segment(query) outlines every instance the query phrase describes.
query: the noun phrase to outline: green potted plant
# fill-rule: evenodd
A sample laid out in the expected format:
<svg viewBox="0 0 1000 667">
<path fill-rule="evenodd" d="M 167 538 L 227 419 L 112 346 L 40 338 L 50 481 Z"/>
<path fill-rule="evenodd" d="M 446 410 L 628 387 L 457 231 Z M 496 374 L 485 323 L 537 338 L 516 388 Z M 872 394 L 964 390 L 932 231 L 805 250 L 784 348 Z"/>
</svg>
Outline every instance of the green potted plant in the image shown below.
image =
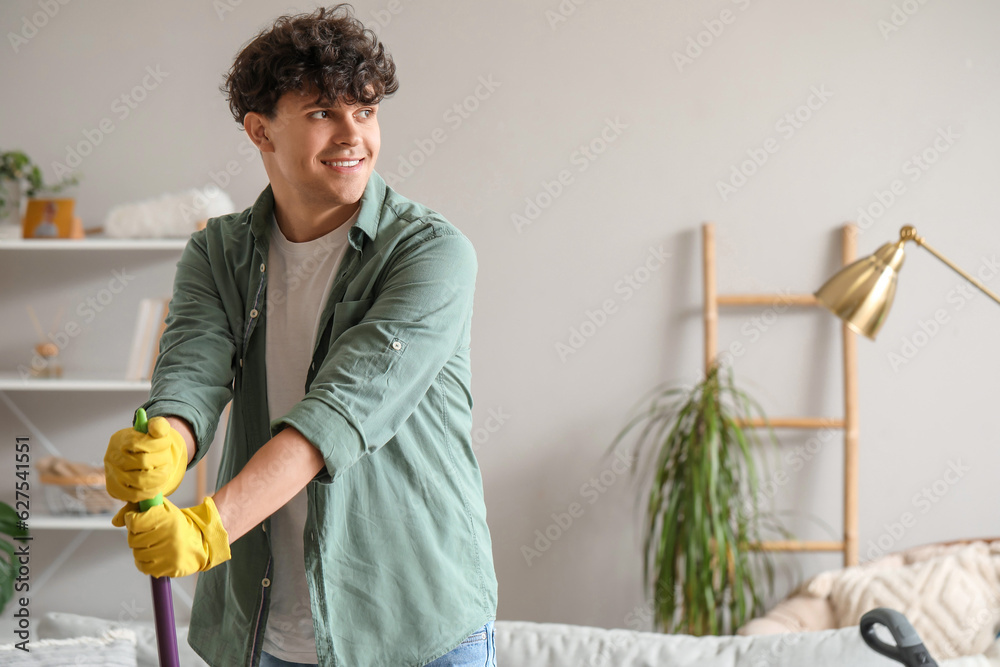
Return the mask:
<svg viewBox="0 0 1000 667">
<path fill-rule="evenodd" d="M 652 485 L 648 493 L 643 560 L 643 588 L 651 590 L 655 626 L 665 632 L 698 635 L 730 633 L 764 610 L 764 603 L 774 588 L 774 565 L 770 554 L 757 548 L 765 527 L 787 536 L 787 532 L 759 507 L 759 481 L 767 459 L 756 460 L 753 449 L 762 443 L 756 429 L 739 425 L 756 415 L 763 419 L 773 443 L 775 439 L 761 407 L 733 383 L 731 370 L 725 374 L 714 364 L 704 379 L 688 390 L 660 385 L 647 394 L 648 403 L 617 435 L 609 450 L 613 451 L 632 429 L 645 422 L 636 450 L 650 449 L 648 465 L 636 465 L 633 470 L 651 468 Z"/>
<path fill-rule="evenodd" d="M 23 151 L 0 151 L 0 238 L 20 237 L 20 204 L 23 192 L 29 199 L 41 195 L 56 194 L 69 187 L 78 184 L 80 176 L 72 174 L 54 184 L 46 184 L 41 170 Z"/>
<path fill-rule="evenodd" d="M 19 568 L 19 564 L 15 556 L 15 546 L 5 537 L 0 537 L 0 614 L 13 596 L 14 590 L 14 584 Z M 27 530 L 19 527 L 19 518 L 14 509 L 8 504 L 0 502 L 0 535 L 15 538 L 23 537 L 28 534 Z"/>
</svg>

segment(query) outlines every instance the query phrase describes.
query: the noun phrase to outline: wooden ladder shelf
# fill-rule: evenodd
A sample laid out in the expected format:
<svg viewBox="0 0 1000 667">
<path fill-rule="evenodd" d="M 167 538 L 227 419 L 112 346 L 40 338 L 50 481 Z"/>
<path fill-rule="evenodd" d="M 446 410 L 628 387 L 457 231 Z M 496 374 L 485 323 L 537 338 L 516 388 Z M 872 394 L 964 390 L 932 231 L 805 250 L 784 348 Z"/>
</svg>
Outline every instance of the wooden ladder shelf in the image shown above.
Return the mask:
<svg viewBox="0 0 1000 667">
<path fill-rule="evenodd" d="M 858 564 L 858 410 L 856 334 L 842 324 L 843 377 L 844 417 L 797 417 L 769 418 L 768 422 L 775 428 L 804 429 L 842 429 L 844 433 L 843 540 L 839 541 L 811 541 L 789 540 L 760 542 L 760 548 L 771 551 L 802 552 L 842 552 L 844 567 Z M 718 312 L 720 307 L 771 306 L 778 299 L 792 306 L 814 307 L 819 305 L 813 294 L 741 294 L 719 295 L 716 288 L 716 260 L 714 223 L 704 223 L 702 227 L 703 249 L 705 368 L 707 372 L 717 355 Z M 853 224 L 849 223 L 842 227 L 842 262 L 845 266 L 855 260 L 857 231 Z M 765 425 L 760 418 L 741 422 L 743 426 L 759 428 Z"/>
</svg>

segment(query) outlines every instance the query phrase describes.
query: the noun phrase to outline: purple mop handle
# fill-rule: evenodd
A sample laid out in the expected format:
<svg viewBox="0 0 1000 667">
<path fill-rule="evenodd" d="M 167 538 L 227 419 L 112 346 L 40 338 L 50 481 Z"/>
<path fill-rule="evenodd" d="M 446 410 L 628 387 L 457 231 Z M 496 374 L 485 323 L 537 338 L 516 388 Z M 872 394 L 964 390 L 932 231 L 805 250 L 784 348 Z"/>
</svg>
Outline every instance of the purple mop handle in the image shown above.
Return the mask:
<svg viewBox="0 0 1000 667">
<path fill-rule="evenodd" d="M 170 579 L 166 577 L 151 577 L 151 585 L 155 617 L 158 654 L 161 667 L 180 667 L 179 657 L 176 636 Z"/>
<path fill-rule="evenodd" d="M 176 630 L 172 599 L 171 585 L 169 577 L 159 577 L 151 576 L 151 581 L 159 662 L 161 667 L 180 667 L 176 636 Z M 144 408 L 139 408 L 136 412 L 133 428 L 146 434 L 148 425 Z M 162 494 L 158 494 L 155 498 L 139 502 L 141 512 L 145 511 L 154 506 L 162 504 L 163 500 Z"/>
</svg>

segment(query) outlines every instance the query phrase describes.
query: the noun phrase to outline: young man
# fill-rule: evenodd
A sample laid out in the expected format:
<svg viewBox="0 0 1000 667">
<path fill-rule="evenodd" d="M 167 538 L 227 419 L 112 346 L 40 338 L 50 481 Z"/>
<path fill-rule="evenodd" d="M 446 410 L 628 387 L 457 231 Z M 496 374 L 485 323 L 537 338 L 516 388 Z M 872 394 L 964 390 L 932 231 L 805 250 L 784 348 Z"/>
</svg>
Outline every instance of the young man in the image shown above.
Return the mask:
<svg viewBox="0 0 1000 667">
<path fill-rule="evenodd" d="M 109 493 L 128 503 L 113 521 L 126 527 L 137 568 L 148 575 L 177 577 L 199 572 L 188 642 L 212 666 L 304 664 L 348 666 L 495 665 L 493 623 L 496 614 L 497 588 L 480 473 L 471 445 L 470 332 L 477 259 L 471 242 L 441 215 L 392 191 L 374 170 L 380 147 L 378 102 L 398 90 L 394 64 L 374 35 L 353 18 L 347 5 L 282 18 L 248 44 L 236 58 L 224 87 L 234 116 L 260 151 L 270 184 L 248 210 L 210 220 L 205 230 L 193 234 L 178 264 L 170 310 L 146 410 L 150 418 L 148 434 L 125 428 L 112 436 L 105 461 Z M 204 456 L 228 400 L 233 401 L 215 494 L 193 508 L 180 509 L 169 501 L 140 514 L 134 502 L 175 491 L 185 473 Z"/>
</svg>

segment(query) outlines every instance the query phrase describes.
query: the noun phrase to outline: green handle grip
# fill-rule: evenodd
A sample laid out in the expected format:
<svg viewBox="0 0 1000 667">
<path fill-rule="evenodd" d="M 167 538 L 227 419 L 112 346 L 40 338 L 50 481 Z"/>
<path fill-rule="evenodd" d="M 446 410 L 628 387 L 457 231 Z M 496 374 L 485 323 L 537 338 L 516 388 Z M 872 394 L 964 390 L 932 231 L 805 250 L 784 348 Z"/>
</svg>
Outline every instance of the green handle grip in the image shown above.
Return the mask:
<svg viewBox="0 0 1000 667">
<path fill-rule="evenodd" d="M 148 425 L 148 421 L 144 408 L 138 408 L 135 413 L 133 428 L 142 433 L 147 433 Z M 139 507 L 141 511 L 145 511 L 152 507 L 163 504 L 163 496 L 161 492 L 155 497 L 148 500 L 139 501 Z"/>
</svg>

